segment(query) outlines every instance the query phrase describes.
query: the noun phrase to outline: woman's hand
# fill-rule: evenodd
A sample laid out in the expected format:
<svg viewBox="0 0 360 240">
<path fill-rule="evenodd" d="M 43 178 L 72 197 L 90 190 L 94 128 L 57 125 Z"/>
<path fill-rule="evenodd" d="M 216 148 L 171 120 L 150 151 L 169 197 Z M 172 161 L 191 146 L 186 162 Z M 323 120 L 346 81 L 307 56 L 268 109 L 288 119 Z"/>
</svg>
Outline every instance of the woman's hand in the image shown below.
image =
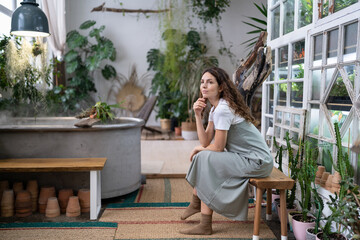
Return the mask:
<svg viewBox="0 0 360 240">
<path fill-rule="evenodd" d="M 203 110 L 206 106 L 206 99 L 204 98 L 198 98 L 198 99 L 193 105 L 193 109 L 195 113 L 196 116 L 201 116 L 201 114 Z"/>
<path fill-rule="evenodd" d="M 190 161 L 191 163 L 194 156 L 195 155 L 201 151 L 205 149 L 201 146 L 196 146 L 192 151 L 190 157 Z"/>
</svg>

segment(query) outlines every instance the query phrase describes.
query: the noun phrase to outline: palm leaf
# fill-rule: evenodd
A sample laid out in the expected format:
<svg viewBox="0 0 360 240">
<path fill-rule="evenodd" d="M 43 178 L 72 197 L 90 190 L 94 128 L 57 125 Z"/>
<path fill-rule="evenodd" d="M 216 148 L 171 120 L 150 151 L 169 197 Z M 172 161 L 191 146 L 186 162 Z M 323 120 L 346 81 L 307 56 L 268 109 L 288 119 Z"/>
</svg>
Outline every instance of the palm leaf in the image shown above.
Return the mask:
<svg viewBox="0 0 360 240">
<path fill-rule="evenodd" d="M 253 20 L 254 21 L 264 25 L 267 26 L 267 22 L 258 18 L 252 17 L 246 17 Z"/>
<path fill-rule="evenodd" d="M 267 17 L 267 10 L 266 6 L 262 3 L 262 7 L 261 8 L 258 4 L 254 3 L 254 4 L 261 13 L 266 17 Z"/>
<path fill-rule="evenodd" d="M 250 26 L 251 26 L 260 30 L 262 30 L 264 29 L 251 23 L 245 22 L 244 21 L 242 22 Z"/>
</svg>

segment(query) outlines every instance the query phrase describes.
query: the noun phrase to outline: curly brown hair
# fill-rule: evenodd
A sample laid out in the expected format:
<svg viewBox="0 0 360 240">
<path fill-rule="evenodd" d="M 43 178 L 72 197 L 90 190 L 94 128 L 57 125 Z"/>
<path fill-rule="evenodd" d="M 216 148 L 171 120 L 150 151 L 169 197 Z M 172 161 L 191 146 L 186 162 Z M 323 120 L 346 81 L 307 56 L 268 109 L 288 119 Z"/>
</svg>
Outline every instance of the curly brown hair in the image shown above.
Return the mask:
<svg viewBox="0 0 360 240">
<path fill-rule="evenodd" d="M 244 100 L 240 93 L 233 82 L 230 80 L 229 76 L 223 69 L 216 67 L 212 67 L 203 71 L 202 75 L 208 72 L 209 73 L 214 76 L 218 84 L 220 89 L 222 89 L 221 93 L 220 94 L 220 98 L 222 98 L 227 101 L 231 109 L 235 110 L 235 114 L 239 115 L 244 118 L 247 122 L 251 122 L 255 125 L 256 123 L 254 117 L 252 116 L 250 108 L 246 105 Z"/>
</svg>

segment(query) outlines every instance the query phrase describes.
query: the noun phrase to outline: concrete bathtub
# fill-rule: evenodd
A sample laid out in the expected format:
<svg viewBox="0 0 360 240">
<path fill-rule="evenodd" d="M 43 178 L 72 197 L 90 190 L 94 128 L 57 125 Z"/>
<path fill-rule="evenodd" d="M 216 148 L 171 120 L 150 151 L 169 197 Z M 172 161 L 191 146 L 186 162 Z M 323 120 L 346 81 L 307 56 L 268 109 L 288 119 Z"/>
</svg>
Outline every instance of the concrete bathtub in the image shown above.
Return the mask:
<svg viewBox="0 0 360 240">
<path fill-rule="evenodd" d="M 13 119 L 7 123 L 0 123 L 0 160 L 6 158 L 41 158 L 48 157 L 58 158 L 93 157 L 107 157 L 107 161 L 101 175 L 102 181 L 102 198 L 109 198 L 124 195 L 133 191 L 139 188 L 141 184 L 141 128 L 144 124 L 143 120 L 135 118 L 118 118 L 111 124 L 97 124 L 90 128 L 78 128 L 73 125 L 79 120 L 71 117 L 57 117 L 55 118 L 25 118 Z M 76 178 L 74 173 L 49 173 L 49 175 L 37 173 L 36 175 L 29 173 L 30 176 L 20 175 L 22 176 L 4 175 L 0 178 L 9 178 L 13 181 L 24 181 L 30 178 L 38 178 L 39 184 L 45 185 L 54 184 L 58 188 L 67 188 L 75 185 L 79 189 L 88 186 L 88 173 L 77 173 Z"/>
</svg>

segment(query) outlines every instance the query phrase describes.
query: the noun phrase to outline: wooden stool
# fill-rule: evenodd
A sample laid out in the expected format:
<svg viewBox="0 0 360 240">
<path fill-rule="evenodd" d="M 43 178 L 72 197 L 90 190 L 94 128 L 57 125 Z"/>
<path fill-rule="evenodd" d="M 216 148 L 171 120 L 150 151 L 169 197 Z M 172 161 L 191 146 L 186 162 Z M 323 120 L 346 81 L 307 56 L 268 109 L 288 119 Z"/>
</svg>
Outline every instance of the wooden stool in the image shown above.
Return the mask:
<svg viewBox="0 0 360 240">
<path fill-rule="evenodd" d="M 274 167 L 269 177 L 263 178 L 250 178 L 249 183 L 256 188 L 256 202 L 254 222 L 253 240 L 259 240 L 259 231 L 261 214 L 261 210 L 262 196 L 266 188 L 267 192 L 266 219 L 267 220 L 271 220 L 271 216 L 272 212 L 271 207 L 272 193 L 272 189 L 276 189 L 280 190 L 280 202 L 281 236 L 281 240 L 287 240 L 287 222 L 286 199 L 286 189 L 292 189 L 295 183 L 295 181 L 287 176 L 281 171 Z"/>
</svg>

